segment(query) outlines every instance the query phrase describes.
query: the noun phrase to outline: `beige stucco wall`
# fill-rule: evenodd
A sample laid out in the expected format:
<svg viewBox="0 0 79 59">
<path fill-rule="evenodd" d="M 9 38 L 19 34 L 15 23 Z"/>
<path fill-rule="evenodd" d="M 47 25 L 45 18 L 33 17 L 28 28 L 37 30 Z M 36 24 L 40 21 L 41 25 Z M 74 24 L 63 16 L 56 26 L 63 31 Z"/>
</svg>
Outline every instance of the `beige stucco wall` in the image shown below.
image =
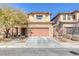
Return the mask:
<svg viewBox="0 0 79 59">
<path fill-rule="evenodd" d="M 63 24 L 63 27 L 75 27 L 75 26 L 74 22 L 73 24 Z"/>
<path fill-rule="evenodd" d="M 30 24 L 27 26 L 32 27 L 48 27 L 52 24 L 43 24 L 37 23 L 39 24 L 33 23 L 35 24 Z"/>
<path fill-rule="evenodd" d="M 70 20 L 67 20 L 69 19 L 63 20 L 63 15 L 60 15 L 59 21 L 60 20 L 62 22 L 74 22 L 76 21 L 72 19 L 72 15 Z M 68 15 L 65 16 L 68 18 Z"/>
<path fill-rule="evenodd" d="M 79 13 L 76 13 L 76 18 L 79 22 Z"/>
<path fill-rule="evenodd" d="M 32 22 L 50 22 L 50 15 L 49 14 L 45 15 L 47 14 L 30 14 L 29 17 L 29 21 Z M 36 15 L 43 15 L 43 18 L 40 20 L 39 21 L 36 17 Z"/>
</svg>

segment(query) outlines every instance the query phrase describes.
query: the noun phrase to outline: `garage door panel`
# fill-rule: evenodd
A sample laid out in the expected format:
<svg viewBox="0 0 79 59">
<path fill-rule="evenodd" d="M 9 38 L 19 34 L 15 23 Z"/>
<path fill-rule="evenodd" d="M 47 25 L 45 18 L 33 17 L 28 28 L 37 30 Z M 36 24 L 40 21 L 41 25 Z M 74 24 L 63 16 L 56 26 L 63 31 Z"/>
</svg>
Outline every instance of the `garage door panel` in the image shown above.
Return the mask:
<svg viewBox="0 0 79 59">
<path fill-rule="evenodd" d="M 32 36 L 49 36 L 49 29 L 47 28 L 43 29 L 45 28 L 37 29 L 39 28 L 35 29 L 32 29 Z"/>
</svg>

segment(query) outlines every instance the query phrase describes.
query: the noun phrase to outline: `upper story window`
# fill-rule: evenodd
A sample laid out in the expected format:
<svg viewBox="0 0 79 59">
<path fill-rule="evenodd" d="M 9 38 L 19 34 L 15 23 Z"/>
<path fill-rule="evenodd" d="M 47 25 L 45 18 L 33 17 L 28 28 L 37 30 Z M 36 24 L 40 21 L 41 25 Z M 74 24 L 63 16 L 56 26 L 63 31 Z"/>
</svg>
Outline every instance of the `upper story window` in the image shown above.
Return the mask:
<svg viewBox="0 0 79 59">
<path fill-rule="evenodd" d="M 71 15 L 68 15 L 68 20 L 72 19 L 71 18 Z"/>
<path fill-rule="evenodd" d="M 43 18 L 43 15 L 36 15 L 36 18 L 40 20 Z"/>
<path fill-rule="evenodd" d="M 72 17 L 75 21 L 76 17 L 74 14 Z"/>
<path fill-rule="evenodd" d="M 66 15 L 63 15 L 63 20 L 66 20 Z"/>
</svg>

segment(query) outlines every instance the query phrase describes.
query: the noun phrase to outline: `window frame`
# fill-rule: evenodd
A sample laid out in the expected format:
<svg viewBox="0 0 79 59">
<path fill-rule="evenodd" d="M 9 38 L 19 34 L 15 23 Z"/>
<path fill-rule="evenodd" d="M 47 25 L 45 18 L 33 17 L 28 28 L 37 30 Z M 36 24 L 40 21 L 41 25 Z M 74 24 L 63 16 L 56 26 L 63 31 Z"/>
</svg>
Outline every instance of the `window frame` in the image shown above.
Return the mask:
<svg viewBox="0 0 79 59">
<path fill-rule="evenodd" d="M 66 14 L 63 15 L 63 20 L 66 20 Z"/>
<path fill-rule="evenodd" d="M 43 19 L 43 15 L 36 15 L 36 19 L 40 20 Z"/>
<path fill-rule="evenodd" d="M 68 14 L 68 20 L 71 20 L 71 16 L 72 15 Z"/>
</svg>

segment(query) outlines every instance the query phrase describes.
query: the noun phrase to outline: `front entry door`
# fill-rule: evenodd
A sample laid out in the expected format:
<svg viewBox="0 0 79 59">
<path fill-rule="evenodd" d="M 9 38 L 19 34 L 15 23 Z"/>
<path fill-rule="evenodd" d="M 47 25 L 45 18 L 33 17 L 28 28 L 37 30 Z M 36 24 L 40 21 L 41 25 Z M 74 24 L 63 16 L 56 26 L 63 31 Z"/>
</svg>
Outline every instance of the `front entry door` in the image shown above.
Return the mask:
<svg viewBox="0 0 79 59">
<path fill-rule="evenodd" d="M 21 28 L 21 35 L 24 36 L 26 35 L 26 28 Z"/>
</svg>

